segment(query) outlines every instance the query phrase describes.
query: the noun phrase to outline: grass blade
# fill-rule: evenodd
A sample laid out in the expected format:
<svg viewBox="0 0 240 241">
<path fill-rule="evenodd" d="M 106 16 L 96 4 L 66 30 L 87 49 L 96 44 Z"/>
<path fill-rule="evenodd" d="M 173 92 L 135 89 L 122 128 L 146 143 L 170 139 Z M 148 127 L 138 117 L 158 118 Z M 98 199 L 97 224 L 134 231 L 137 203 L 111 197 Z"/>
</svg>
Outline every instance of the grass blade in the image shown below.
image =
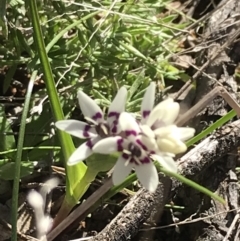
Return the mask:
<svg viewBox="0 0 240 241">
<path fill-rule="evenodd" d="M 21 123 L 19 133 L 15 163 L 15 175 L 13 187 L 12 202 L 12 211 L 11 218 L 12 230 L 12 234 L 11 241 L 17 241 L 17 228 L 18 208 L 18 194 L 19 190 L 20 172 L 22 154 L 23 148 L 25 131 L 27 115 L 28 115 L 29 108 L 31 97 L 32 92 L 35 80 L 37 75 L 37 71 L 34 71 L 29 82 L 25 99 L 23 111 L 21 119 Z"/>
<path fill-rule="evenodd" d="M 227 122 L 233 118 L 235 115 L 236 117 L 236 112 L 233 110 L 232 110 L 229 112 L 224 116 L 218 120 L 210 126 L 197 135 L 193 137 L 193 138 L 186 142 L 186 143 L 188 147 L 203 139 L 204 138 L 218 128 L 222 126 Z"/>
</svg>

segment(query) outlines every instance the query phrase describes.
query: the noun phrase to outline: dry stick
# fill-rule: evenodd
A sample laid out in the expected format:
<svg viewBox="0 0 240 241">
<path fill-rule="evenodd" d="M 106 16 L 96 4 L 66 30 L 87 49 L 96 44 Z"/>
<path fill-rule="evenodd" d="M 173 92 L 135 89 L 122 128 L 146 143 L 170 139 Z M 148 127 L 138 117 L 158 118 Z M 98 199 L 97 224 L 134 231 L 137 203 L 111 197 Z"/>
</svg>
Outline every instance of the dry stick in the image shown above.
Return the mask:
<svg viewBox="0 0 240 241">
<path fill-rule="evenodd" d="M 55 238 L 69 226 L 82 215 L 92 206 L 93 206 L 96 201 L 97 200 L 98 200 L 113 186 L 112 179 L 110 178 L 98 189 L 84 202 L 79 206 L 65 219 L 55 228 L 47 235 L 47 240 L 50 241 L 51 241 Z"/>
<path fill-rule="evenodd" d="M 184 30 L 189 30 L 194 28 L 195 27 L 199 24 L 205 21 L 206 20 L 221 8 L 225 3 L 220 3 L 215 9 L 210 12 L 209 12 L 199 19 L 192 24 L 185 28 L 187 29 Z M 174 36 L 163 43 L 164 45 L 170 42 L 181 35 L 184 32 L 182 31 L 177 33 Z"/>
<path fill-rule="evenodd" d="M 219 54 L 221 54 L 224 49 L 230 46 L 233 42 L 240 34 L 240 29 L 239 29 L 228 39 L 227 39 L 225 43 L 211 56 L 209 58 L 201 68 L 195 73 L 191 79 L 186 82 L 182 88 L 178 91 L 174 97 L 174 99 L 180 98 L 179 97 L 180 95 L 187 90 L 193 81 L 194 80 L 200 76 L 203 72 L 210 64 L 211 62 L 217 58 Z"/>
<path fill-rule="evenodd" d="M 234 219 L 231 224 L 231 225 L 228 230 L 226 235 L 223 240 L 224 241 L 228 241 L 231 234 L 237 222 L 239 222 L 239 220 L 240 214 L 238 213 L 237 213 L 234 218 Z"/>
<path fill-rule="evenodd" d="M 196 213 L 192 214 L 190 217 L 185 219 L 185 220 L 179 222 L 166 225 L 159 226 L 146 228 L 142 228 L 138 231 L 148 231 L 165 229 L 167 228 L 179 226 L 189 224 L 191 224 L 206 220 L 209 220 L 218 216 L 219 215 L 227 213 L 235 212 L 238 209 L 230 209 L 232 210 L 227 210 L 222 212 L 214 213 L 216 214 L 205 216 L 207 217 L 192 218 L 193 214 L 195 217 Z"/>
<path fill-rule="evenodd" d="M 207 138 L 193 149 L 185 155 L 178 161 L 180 173 L 187 176 L 194 176 L 215 162 L 221 157 L 225 155 L 235 148 L 240 145 L 240 119 L 234 122 L 225 126 Z M 146 215 L 146 211 L 151 212 L 151 207 L 143 205 L 144 200 L 149 198 L 148 194 L 145 189 L 141 189 L 138 193 L 124 208 L 117 217 L 113 219 L 109 225 L 97 235 L 89 241 L 125 241 L 130 239 L 137 231 L 136 226 L 136 222 L 139 226 L 140 223 L 139 220 L 141 215 Z M 178 181 L 174 180 L 172 192 L 176 192 L 183 185 Z M 143 216 L 142 220 L 147 217 Z M 157 195 L 161 196 L 161 192 Z M 163 207 L 156 207 L 161 209 Z"/>
<path fill-rule="evenodd" d="M 182 126 L 188 121 L 194 117 L 204 108 L 216 97 L 220 95 L 221 96 L 222 96 L 227 103 L 228 103 L 231 108 L 235 110 L 238 116 L 240 116 L 240 107 L 237 102 L 236 102 L 225 88 L 221 86 L 217 86 L 211 91 L 202 99 L 197 103 L 189 110 L 184 114 L 179 117 L 176 122 L 177 125 Z"/>
<path fill-rule="evenodd" d="M 239 223 L 237 229 L 235 236 L 234 241 L 239 241 L 240 227 L 239 229 L 240 225 Z"/>
</svg>

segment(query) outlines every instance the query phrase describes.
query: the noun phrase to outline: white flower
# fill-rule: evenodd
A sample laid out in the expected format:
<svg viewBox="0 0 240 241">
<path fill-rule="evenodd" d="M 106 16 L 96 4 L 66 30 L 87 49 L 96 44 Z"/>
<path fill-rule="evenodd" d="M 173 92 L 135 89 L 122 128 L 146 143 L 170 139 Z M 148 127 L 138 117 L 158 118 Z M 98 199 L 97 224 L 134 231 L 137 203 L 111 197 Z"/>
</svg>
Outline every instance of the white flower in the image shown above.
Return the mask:
<svg viewBox="0 0 240 241">
<path fill-rule="evenodd" d="M 114 152 L 122 152 L 121 156 L 118 159 L 113 172 L 113 177 L 112 175 L 114 185 L 117 185 L 124 181 L 124 180 L 129 174 L 134 167 L 138 178 L 142 185 L 151 192 L 153 192 L 156 190 L 159 180 L 157 171 L 150 157 L 151 150 L 146 147 L 142 141 L 143 135 L 140 135 L 141 131 L 140 127 L 134 118 L 129 113 L 123 112 L 119 118 L 119 124 L 122 131 L 121 136 L 109 137 L 102 140 L 95 144 L 93 148 L 93 151 L 98 153 L 107 154 Z"/>
<path fill-rule="evenodd" d="M 119 114 L 125 110 L 125 106 L 127 95 L 127 89 L 123 87 L 119 89 L 119 90 L 116 96 L 110 106 L 108 112 L 106 121 L 104 118 L 104 115 L 102 111 L 95 101 L 91 99 L 88 95 L 81 91 L 78 92 L 78 98 L 80 107 L 84 116 L 91 124 L 86 123 L 81 121 L 73 120 L 64 120 L 56 122 L 56 127 L 76 137 L 84 139 L 88 139 L 87 141 L 78 147 L 75 151 L 70 157 L 68 161 L 68 165 L 73 165 L 85 159 L 91 155 L 93 146 L 100 140 L 110 135 L 116 135 L 119 131 L 118 124 Z"/>
<path fill-rule="evenodd" d="M 177 171 L 176 165 L 172 157 L 187 150 L 187 146 L 184 142 L 193 136 L 195 132 L 194 128 L 182 127 L 177 127 L 174 123 L 179 113 L 179 104 L 173 101 L 173 99 L 169 98 L 163 101 L 153 108 L 154 104 L 155 90 L 156 87 L 154 82 L 152 82 L 147 89 L 144 96 L 141 107 L 141 113 L 142 117 L 141 122 L 141 128 L 144 138 L 142 139 L 146 139 L 146 144 L 151 143 L 151 147 L 154 147 L 154 150 L 157 155 L 153 155 L 153 158 L 157 160 L 163 167 L 171 171 Z"/>
</svg>

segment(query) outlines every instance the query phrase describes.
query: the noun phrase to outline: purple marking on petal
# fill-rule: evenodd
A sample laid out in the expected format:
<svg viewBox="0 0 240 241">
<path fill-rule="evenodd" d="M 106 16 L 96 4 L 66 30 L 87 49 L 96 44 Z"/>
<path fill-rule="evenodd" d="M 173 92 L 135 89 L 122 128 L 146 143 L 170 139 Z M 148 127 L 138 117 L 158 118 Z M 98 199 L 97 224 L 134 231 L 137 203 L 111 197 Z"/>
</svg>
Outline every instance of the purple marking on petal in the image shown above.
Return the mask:
<svg viewBox="0 0 240 241">
<path fill-rule="evenodd" d="M 133 164 L 138 166 L 140 164 L 134 159 L 136 158 L 131 158 L 129 162 Z"/>
<path fill-rule="evenodd" d="M 83 136 L 87 138 L 89 138 L 89 133 L 88 132 L 91 128 L 91 126 L 90 125 L 86 125 L 83 132 Z"/>
<path fill-rule="evenodd" d="M 99 112 L 97 112 L 93 117 L 92 115 L 92 119 L 96 121 L 99 119 L 101 119 L 103 117 L 101 113 Z"/>
<path fill-rule="evenodd" d="M 137 132 L 134 130 L 126 130 L 125 132 L 126 136 L 131 136 L 129 135 L 137 136 Z"/>
<path fill-rule="evenodd" d="M 118 112 L 109 112 L 108 114 L 108 118 L 115 117 L 117 118 L 115 119 L 118 119 L 120 115 L 120 113 Z"/>
<path fill-rule="evenodd" d="M 94 145 L 93 144 L 91 139 L 89 139 L 86 143 L 87 146 L 91 149 L 92 149 Z"/>
<path fill-rule="evenodd" d="M 145 157 L 139 161 L 143 164 L 147 164 L 151 162 L 150 158 L 146 157 Z"/>
<path fill-rule="evenodd" d="M 128 160 L 129 159 L 129 155 L 126 153 L 122 153 L 122 158 Z M 131 160 L 130 161 L 131 163 Z"/>
<path fill-rule="evenodd" d="M 151 111 L 148 110 L 147 112 L 146 110 L 142 112 L 144 113 L 142 114 L 144 119 L 145 117 L 146 119 L 147 115 L 148 117 Z"/>
<path fill-rule="evenodd" d="M 118 130 L 117 126 L 115 124 L 112 128 L 111 132 L 114 134 L 116 134 Z"/>
<path fill-rule="evenodd" d="M 130 160 L 130 163 L 134 163 L 133 164 L 138 166 L 142 164 L 147 164 L 151 162 L 150 158 L 148 158 L 147 156 L 142 159 L 138 159 L 138 160 L 137 162 L 136 158 L 132 157 Z"/>
<path fill-rule="evenodd" d="M 148 148 L 138 139 L 135 141 L 141 146 L 143 150 L 148 151 Z"/>
<path fill-rule="evenodd" d="M 114 120 L 112 123 L 111 132 L 112 134 L 116 134 L 118 131 L 118 120 Z"/>
<path fill-rule="evenodd" d="M 123 140 L 124 139 L 120 138 L 117 140 L 117 149 L 119 152 L 123 151 L 123 146 L 122 148 Z"/>
</svg>

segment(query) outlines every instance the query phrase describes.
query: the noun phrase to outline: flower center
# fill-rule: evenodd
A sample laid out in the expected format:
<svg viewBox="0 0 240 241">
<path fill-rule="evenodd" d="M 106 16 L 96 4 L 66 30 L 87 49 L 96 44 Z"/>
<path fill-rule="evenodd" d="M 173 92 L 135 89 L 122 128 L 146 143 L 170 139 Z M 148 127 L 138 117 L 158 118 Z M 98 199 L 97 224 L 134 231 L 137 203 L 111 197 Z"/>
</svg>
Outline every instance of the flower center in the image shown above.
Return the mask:
<svg viewBox="0 0 240 241">
<path fill-rule="evenodd" d="M 108 125 L 105 123 L 99 123 L 95 128 L 98 135 L 103 138 L 108 137 L 110 133 L 110 129 Z"/>
<path fill-rule="evenodd" d="M 130 152 L 132 156 L 134 156 L 138 158 L 141 157 L 142 152 L 140 147 L 137 146 L 132 143 L 129 143 L 128 147 L 128 151 Z"/>
</svg>

